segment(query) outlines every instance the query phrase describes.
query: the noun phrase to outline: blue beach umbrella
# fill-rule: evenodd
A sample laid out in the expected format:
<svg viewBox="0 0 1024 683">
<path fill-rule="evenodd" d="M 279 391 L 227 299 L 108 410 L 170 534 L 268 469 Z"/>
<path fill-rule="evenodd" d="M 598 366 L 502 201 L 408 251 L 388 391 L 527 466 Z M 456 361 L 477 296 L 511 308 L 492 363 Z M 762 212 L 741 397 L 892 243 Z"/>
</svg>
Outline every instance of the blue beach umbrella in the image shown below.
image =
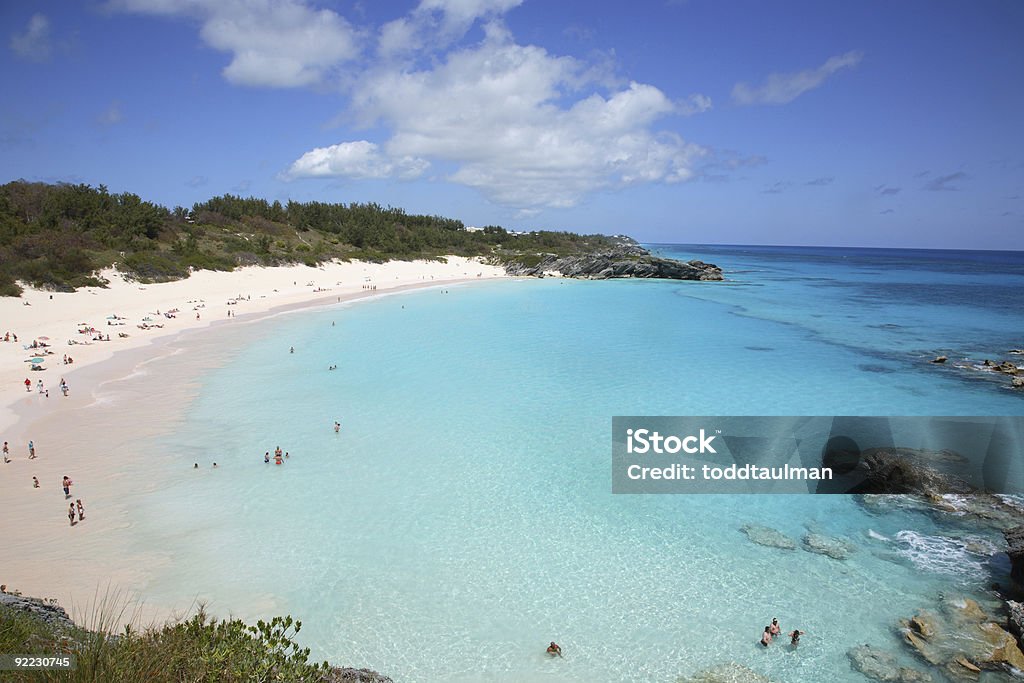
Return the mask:
<svg viewBox="0 0 1024 683">
<path fill-rule="evenodd" d="M 40 357 L 34 357 L 25 362 L 30 362 L 34 364 L 44 363 L 45 359 Z"/>
</svg>

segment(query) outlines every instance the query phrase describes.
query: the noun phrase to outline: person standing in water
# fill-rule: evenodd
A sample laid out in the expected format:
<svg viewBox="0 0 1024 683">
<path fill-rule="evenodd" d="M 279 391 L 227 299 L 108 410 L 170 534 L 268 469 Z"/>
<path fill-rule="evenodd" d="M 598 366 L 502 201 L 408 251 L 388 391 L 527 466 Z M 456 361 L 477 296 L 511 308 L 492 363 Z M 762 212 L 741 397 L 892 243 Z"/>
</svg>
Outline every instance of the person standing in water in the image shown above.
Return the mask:
<svg viewBox="0 0 1024 683">
<path fill-rule="evenodd" d="M 340 426 L 341 426 L 339 422 L 335 421 L 334 425 L 334 429 L 335 433 L 339 433 L 340 431 Z"/>
<path fill-rule="evenodd" d="M 772 636 L 770 626 L 765 626 L 760 642 L 764 647 L 768 647 L 772 641 Z"/>
<path fill-rule="evenodd" d="M 794 649 L 799 645 L 800 637 L 806 633 L 799 630 L 793 630 L 789 635 L 791 639 L 791 645 Z"/>
<path fill-rule="evenodd" d="M 546 651 L 548 655 L 562 657 L 562 653 L 561 649 L 559 645 L 553 641 L 551 641 Z"/>
<path fill-rule="evenodd" d="M 781 634 L 781 628 L 778 622 L 777 618 L 773 618 L 770 627 L 770 633 L 773 637 Z"/>
</svg>

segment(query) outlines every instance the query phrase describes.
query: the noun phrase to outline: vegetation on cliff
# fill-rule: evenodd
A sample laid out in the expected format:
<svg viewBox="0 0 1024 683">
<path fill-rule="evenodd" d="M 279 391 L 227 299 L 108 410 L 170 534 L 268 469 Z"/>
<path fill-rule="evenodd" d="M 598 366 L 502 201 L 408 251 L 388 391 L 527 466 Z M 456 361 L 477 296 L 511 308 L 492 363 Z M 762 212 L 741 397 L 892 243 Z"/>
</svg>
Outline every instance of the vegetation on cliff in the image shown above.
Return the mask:
<svg viewBox="0 0 1024 683">
<path fill-rule="evenodd" d="M 35 183 L 17 180 L 0 186 L 0 295 L 19 296 L 18 280 L 59 291 L 102 284 L 93 273 L 112 265 L 144 282 L 184 279 L 192 269 L 230 270 L 241 265 L 317 264 L 331 259 L 380 261 L 440 258 L 445 255 L 482 256 L 502 265 L 517 257 L 540 261 L 544 254 L 570 255 L 621 245 L 622 238 L 548 231 L 513 233 L 495 225 L 468 231 L 461 221 L 439 216 L 410 215 L 398 208 L 370 204 L 279 201 L 224 195 L 191 206 L 168 209 L 130 193 L 112 193 L 104 186 Z"/>
<path fill-rule="evenodd" d="M 124 619 L 126 609 L 114 599 L 103 599 L 95 609 L 89 629 L 75 625 L 61 608 L 46 601 L 7 595 L 0 602 L 0 654 L 52 657 L 74 656 L 75 665 L 72 670 L 4 672 L 1 677 L 6 681 L 44 681 L 124 683 L 178 683 L 182 681 L 240 683 L 279 681 L 318 683 L 340 683 L 354 681 L 369 683 L 390 683 L 391 679 L 367 670 L 343 669 L 309 661 L 310 650 L 299 646 L 295 639 L 302 625 L 290 617 L 276 617 L 269 622 L 259 621 L 254 627 L 236 619 L 218 620 L 210 618 L 202 608 L 191 618 L 144 629 L 129 626 L 115 634 L 114 625 Z"/>
</svg>

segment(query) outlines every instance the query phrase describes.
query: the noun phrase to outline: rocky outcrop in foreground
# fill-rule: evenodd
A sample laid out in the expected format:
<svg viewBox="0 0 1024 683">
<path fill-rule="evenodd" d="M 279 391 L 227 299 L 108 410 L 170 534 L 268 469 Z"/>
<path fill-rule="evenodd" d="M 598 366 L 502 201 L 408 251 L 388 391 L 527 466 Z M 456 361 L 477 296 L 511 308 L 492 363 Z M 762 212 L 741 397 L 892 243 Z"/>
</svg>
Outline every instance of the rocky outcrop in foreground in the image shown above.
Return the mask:
<svg viewBox="0 0 1024 683">
<path fill-rule="evenodd" d="M 64 609 L 55 603 L 45 601 L 35 598 L 6 593 L 0 593 L 0 606 L 26 613 L 46 623 L 57 630 L 63 631 L 75 628 L 74 624 Z"/>
<path fill-rule="evenodd" d="M 543 276 L 549 273 L 556 273 L 566 277 L 589 279 L 632 278 L 647 278 L 700 281 L 723 281 L 721 268 L 698 260 L 680 261 L 653 256 L 646 250 L 637 246 L 622 246 L 608 251 L 559 257 L 553 254 L 540 257 L 537 262 L 518 260 L 511 261 L 505 264 L 507 274 L 515 276 Z"/>
<path fill-rule="evenodd" d="M 941 618 L 924 611 L 900 623 L 904 641 L 915 654 L 928 663 L 943 668 L 952 680 L 978 680 L 981 671 L 1024 671 L 1024 656 L 1015 637 L 994 620 L 973 600 L 965 598 L 947 598 L 942 605 L 943 614 Z"/>
</svg>

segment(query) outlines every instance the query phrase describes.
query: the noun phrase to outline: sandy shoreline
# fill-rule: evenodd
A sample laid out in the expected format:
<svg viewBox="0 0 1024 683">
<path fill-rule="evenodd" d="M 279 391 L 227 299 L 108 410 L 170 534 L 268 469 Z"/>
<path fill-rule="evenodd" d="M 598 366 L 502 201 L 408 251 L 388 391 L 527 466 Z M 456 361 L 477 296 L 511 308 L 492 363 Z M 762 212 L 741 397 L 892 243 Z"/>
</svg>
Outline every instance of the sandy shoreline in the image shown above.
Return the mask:
<svg viewBox="0 0 1024 683">
<path fill-rule="evenodd" d="M 0 463 L 0 499 L 5 504 L 1 530 L 5 547 L 0 582 L 29 595 L 57 598 L 76 618 L 87 614 L 98 592 L 117 591 L 121 599 L 144 600 L 147 577 L 175 559 L 154 551 L 143 552 L 132 544 L 126 497 L 148 494 L 155 485 L 145 471 L 157 465 L 130 451 L 130 445 L 172 431 L 180 421 L 201 374 L 222 364 L 239 344 L 259 331 L 254 323 L 294 310 L 426 287 L 505 277 L 501 269 L 454 257 L 447 262 L 338 263 L 317 267 L 248 268 L 230 273 L 201 272 L 184 281 L 142 286 L 108 273 L 110 288 L 82 290 L 73 294 L 27 291 L 21 299 L 0 299 L 0 336 L 10 330 L 19 340 L 0 344 L 0 440 L 9 442 L 11 463 Z M 50 338 L 45 372 L 28 371 L 30 349 L 22 349 L 41 335 Z M 139 615 L 145 623 L 190 608 L 191 604 L 144 604 Z M 67 504 L 82 497 L 87 519 L 72 528 L 67 519 Z M 69 345 L 68 340 L 92 340 L 94 334 L 78 334 L 80 322 L 86 322 L 112 341 Z M 66 473 L 74 482 L 69 500 L 65 501 L 60 481 Z M 147 317 L 166 326 L 145 331 L 136 327 Z M 57 384 L 64 377 L 70 388 L 68 397 L 62 396 Z M 232 606 L 213 603 L 211 608 L 225 616 Z M 28 440 L 33 439 L 38 459 L 28 459 Z M 112 314 L 124 318 L 124 325 L 105 324 Z M 35 383 L 41 378 L 50 396 L 38 393 Z M 270 596 L 252 596 L 272 610 Z M 175 318 L 163 317 L 164 311 L 180 308 Z M 62 363 L 64 353 L 75 358 L 71 366 Z M 33 382 L 31 393 L 23 386 L 26 376 Z M 33 489 L 32 476 L 39 477 L 40 489 Z"/>
</svg>

